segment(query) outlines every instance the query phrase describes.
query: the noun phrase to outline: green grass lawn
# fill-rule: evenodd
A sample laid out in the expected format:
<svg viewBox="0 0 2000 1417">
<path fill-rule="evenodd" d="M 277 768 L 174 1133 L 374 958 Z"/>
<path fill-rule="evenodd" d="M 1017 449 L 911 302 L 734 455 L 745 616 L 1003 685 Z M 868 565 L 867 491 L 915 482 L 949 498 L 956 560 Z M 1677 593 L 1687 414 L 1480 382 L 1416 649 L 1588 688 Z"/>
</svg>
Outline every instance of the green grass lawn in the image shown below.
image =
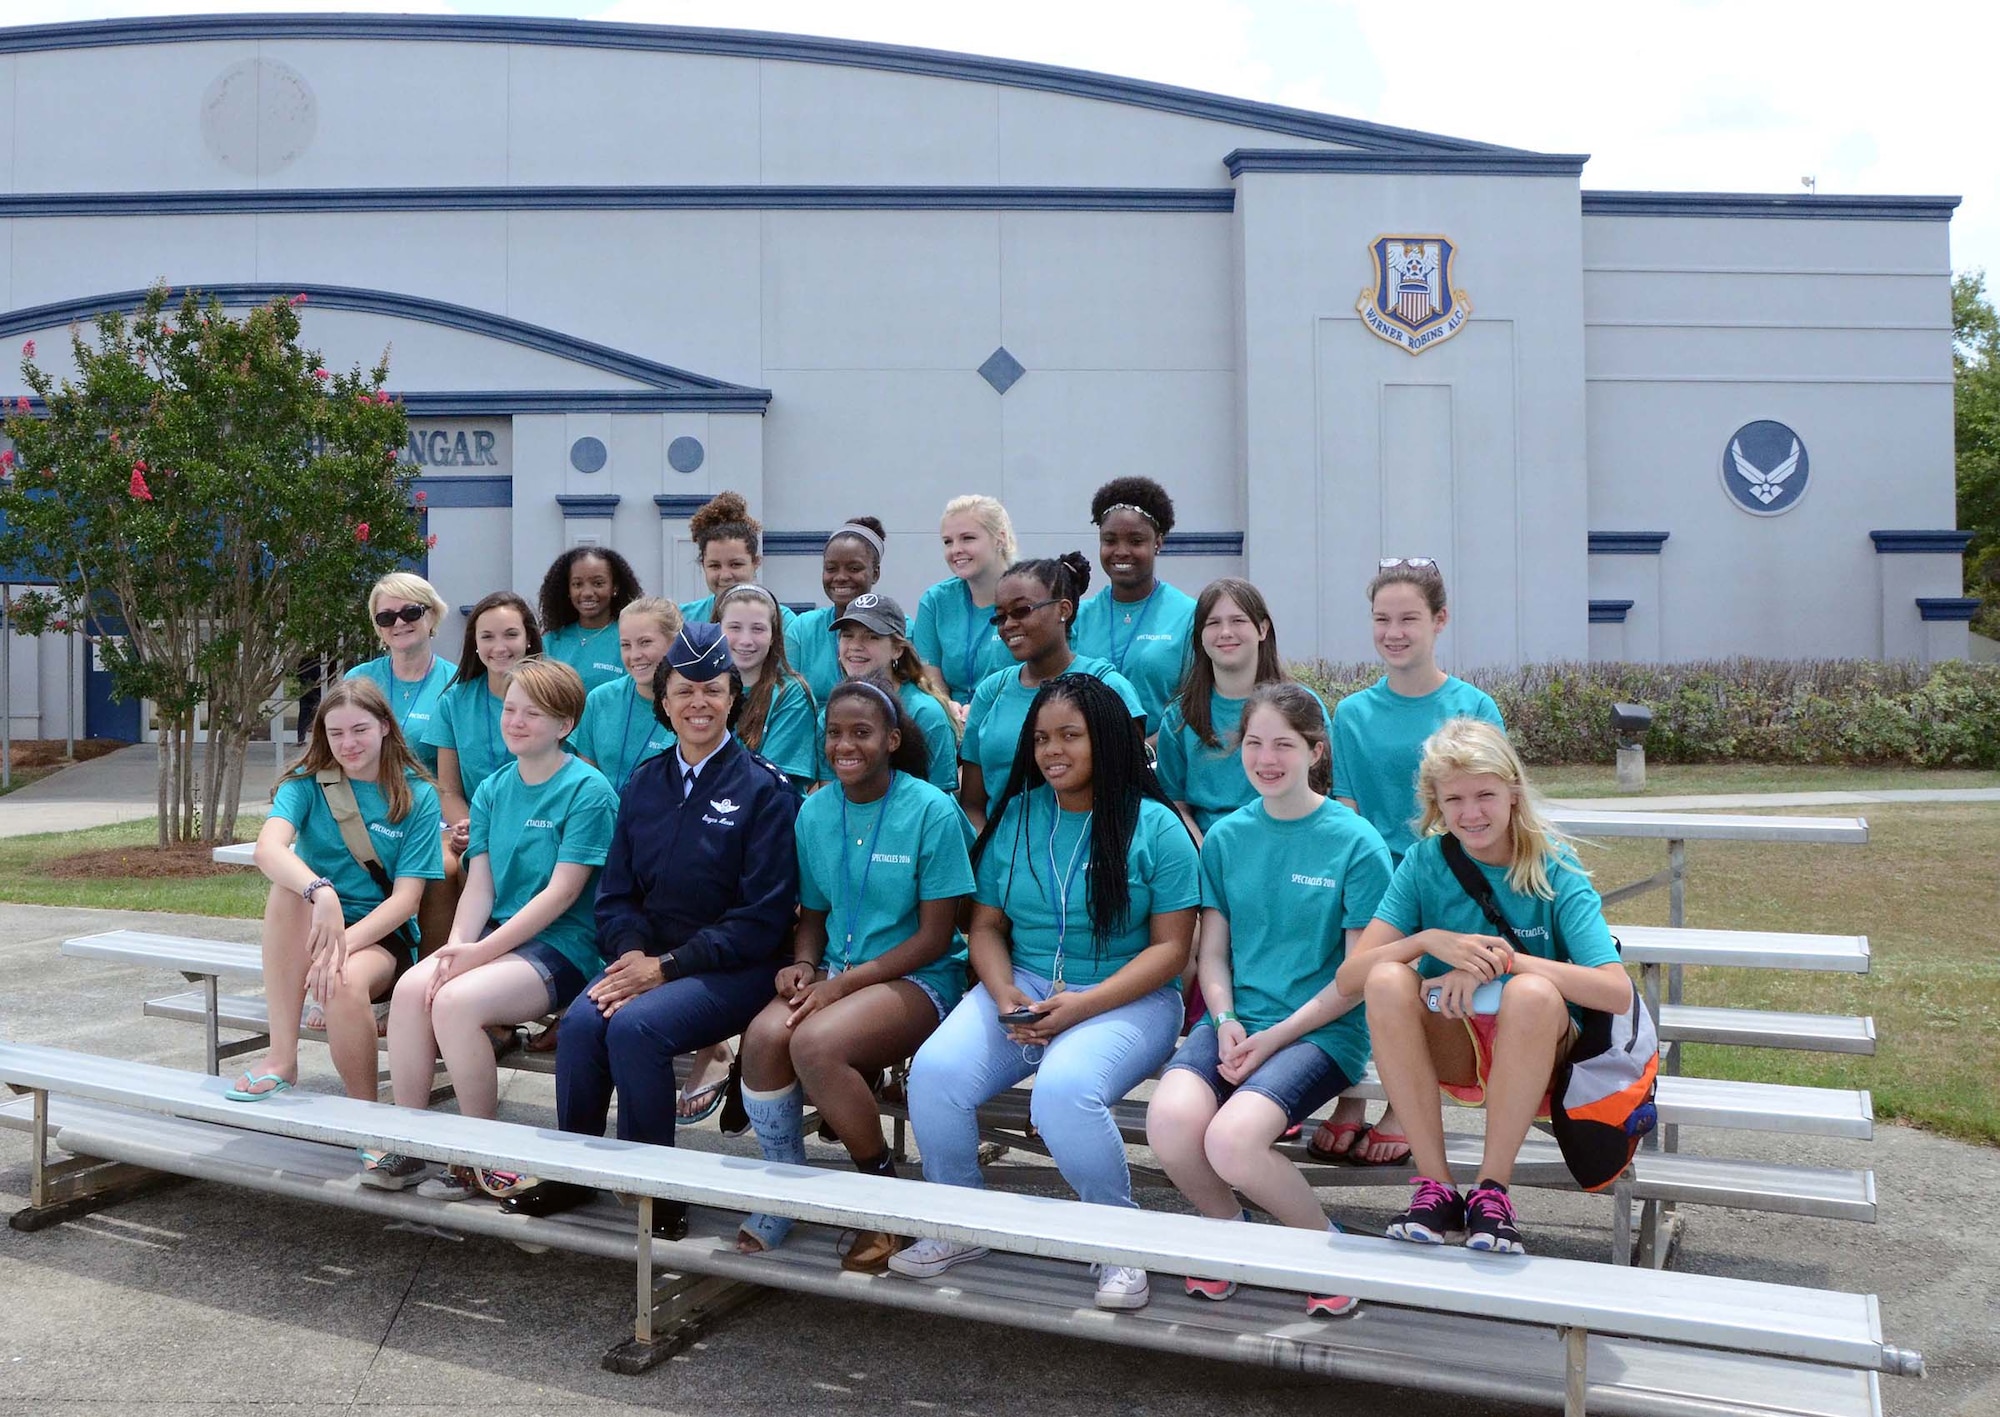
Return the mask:
<svg viewBox="0 0 2000 1417">
<path fill-rule="evenodd" d="M 2000 772 L 1970 769 L 1866 768 L 1821 767 L 1763 764 L 1649 765 L 1646 789 L 1634 795 L 1617 788 L 1613 766 L 1601 765 L 1529 768 L 1530 780 L 1551 797 L 1627 796 L 1666 797 L 1700 794 L 1779 793 L 1834 791 L 1913 790 L 1959 788 L 2000 788 Z"/>
<path fill-rule="evenodd" d="M 156 825 L 150 820 L 70 832 L 0 839 L 0 901 L 93 909 L 149 910 L 230 917 L 260 918 L 268 885 L 255 870 L 237 869 L 222 875 L 181 879 L 103 874 L 86 879 L 56 878 L 44 870 L 48 862 L 83 852 L 124 846 L 151 847 L 156 839 Z M 248 840 L 262 824 L 259 818 L 239 818 L 238 834 Z"/>
<path fill-rule="evenodd" d="M 1862 846 L 1690 842 L 1685 920 L 1690 926 L 1868 935 L 1873 967 L 1867 976 L 1731 969 L 1689 969 L 1685 996 L 1690 1003 L 1875 1017 L 1879 1052 L 1874 1057 L 1699 1045 L 1688 1048 L 1687 1071 L 1713 1077 L 1871 1090 L 1877 1117 L 1901 1119 L 1982 1144 L 2000 1144 L 2000 1079 L 1993 1067 L 1993 1044 L 2000 1035 L 2000 954 L 1992 934 L 2000 914 L 2000 805 L 1907 804 L 1868 808 L 1871 840 Z M 1602 890 L 1651 874 L 1665 863 L 1663 843 L 1619 841 L 1583 850 Z M 1665 924 L 1666 893 L 1653 892 L 1611 908 L 1613 922 Z"/>
</svg>

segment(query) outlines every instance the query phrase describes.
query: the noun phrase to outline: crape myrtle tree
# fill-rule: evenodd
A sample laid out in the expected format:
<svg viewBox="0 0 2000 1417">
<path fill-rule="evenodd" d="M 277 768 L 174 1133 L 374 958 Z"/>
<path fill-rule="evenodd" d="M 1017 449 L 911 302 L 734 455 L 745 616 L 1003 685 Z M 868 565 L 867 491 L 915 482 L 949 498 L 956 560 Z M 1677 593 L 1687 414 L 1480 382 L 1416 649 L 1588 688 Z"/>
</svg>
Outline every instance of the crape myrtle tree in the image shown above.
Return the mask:
<svg viewBox="0 0 2000 1417">
<path fill-rule="evenodd" d="M 2000 319 L 1985 288 L 1985 271 L 1976 270 L 1955 276 L 1952 287 L 1954 339 L 1956 473 L 1959 528 L 1974 533 L 1964 560 L 1966 593 L 1984 600 L 1973 628 L 1988 635 L 2000 635 Z"/>
<path fill-rule="evenodd" d="M 158 284 L 135 312 L 108 311 L 69 331 L 73 374 L 59 379 L 36 363 L 33 341 L 23 346 L 22 374 L 44 409 L 21 398 L 4 421 L 12 449 L 0 452 L 0 562 L 65 589 L 18 605 L 21 628 L 32 634 L 54 627 L 66 601 L 124 621 L 123 643 L 106 637 L 99 649 L 117 696 L 152 699 L 160 729 L 159 843 L 231 839 L 251 732 L 266 722 L 300 663 L 317 657 L 344 658 L 364 631 L 358 609 L 375 578 L 423 554 L 410 494 L 412 471 L 397 462 L 408 436 L 403 407 L 386 393 L 387 355 L 370 370 L 333 371 L 299 341 L 301 295 L 273 300 L 236 319 L 192 289 L 175 304 Z M 207 750 L 198 775 L 192 751 L 198 722 L 205 724 Z"/>
</svg>

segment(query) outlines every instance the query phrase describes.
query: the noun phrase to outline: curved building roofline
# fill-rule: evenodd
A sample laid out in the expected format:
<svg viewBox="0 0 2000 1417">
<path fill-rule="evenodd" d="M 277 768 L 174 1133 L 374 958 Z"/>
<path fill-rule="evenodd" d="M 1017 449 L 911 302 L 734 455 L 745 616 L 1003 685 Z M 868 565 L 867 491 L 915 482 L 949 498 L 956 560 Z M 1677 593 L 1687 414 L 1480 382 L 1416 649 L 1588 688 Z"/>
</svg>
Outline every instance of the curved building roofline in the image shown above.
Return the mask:
<svg viewBox="0 0 2000 1417">
<path fill-rule="evenodd" d="M 544 45 L 725 56 L 866 68 L 1038 90 L 1150 109 L 1379 151 L 1426 153 L 1517 153 L 1521 150 L 1078 69 L 905 46 L 766 32 L 536 18 L 326 13 L 165 16 L 0 28 L 0 54 L 221 40 L 293 39 L 380 40 Z"/>
<path fill-rule="evenodd" d="M 456 329 L 552 355 L 642 384 L 655 393 L 648 406 L 661 403 L 660 394 L 677 406 L 762 412 L 771 399 L 770 391 L 698 375 L 581 338 L 486 311 L 397 292 L 310 283 L 194 283 L 192 289 L 204 296 L 213 295 L 227 307 L 245 307 L 304 293 L 311 307 L 382 314 Z M 106 310 L 135 311 L 147 297 L 143 289 L 96 294 L 0 313 L 0 338 L 90 321 Z M 179 298 L 190 286 L 174 285 L 169 296 Z"/>
</svg>

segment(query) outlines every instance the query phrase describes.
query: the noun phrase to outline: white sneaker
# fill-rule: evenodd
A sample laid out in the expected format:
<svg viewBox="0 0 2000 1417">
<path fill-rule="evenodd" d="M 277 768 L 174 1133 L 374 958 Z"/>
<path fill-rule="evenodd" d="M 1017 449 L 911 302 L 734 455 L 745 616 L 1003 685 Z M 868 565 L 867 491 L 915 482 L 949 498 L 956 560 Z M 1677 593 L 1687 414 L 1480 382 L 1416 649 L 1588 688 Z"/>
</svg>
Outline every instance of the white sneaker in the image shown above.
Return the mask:
<svg viewBox="0 0 2000 1417">
<path fill-rule="evenodd" d="M 1147 1272 L 1141 1269 L 1105 1264 L 1096 1264 L 1091 1267 L 1097 1276 L 1096 1306 L 1103 1309 L 1116 1310 L 1137 1310 L 1149 1304 L 1150 1294 Z"/>
<path fill-rule="evenodd" d="M 982 1258 L 990 1253 L 988 1247 L 962 1244 L 935 1238 L 922 1238 L 889 1257 L 888 1268 L 893 1272 L 908 1278 L 933 1278 L 958 1264 Z"/>
<path fill-rule="evenodd" d="M 424 1180 L 416 1188 L 416 1193 L 420 1198 L 449 1202 L 459 1202 L 480 1194 L 476 1178 L 470 1170 L 453 1166 Z"/>
</svg>

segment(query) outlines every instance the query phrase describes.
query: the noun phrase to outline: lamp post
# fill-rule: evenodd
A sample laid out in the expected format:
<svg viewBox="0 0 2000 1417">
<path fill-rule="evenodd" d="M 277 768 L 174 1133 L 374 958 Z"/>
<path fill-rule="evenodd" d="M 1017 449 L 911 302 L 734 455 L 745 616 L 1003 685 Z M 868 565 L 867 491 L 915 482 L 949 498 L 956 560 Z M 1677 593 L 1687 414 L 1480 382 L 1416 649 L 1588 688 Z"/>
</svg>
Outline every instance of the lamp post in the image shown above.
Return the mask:
<svg viewBox="0 0 2000 1417">
<path fill-rule="evenodd" d="M 1637 792 L 1644 790 L 1646 775 L 1644 738 L 1651 725 L 1653 716 L 1651 709 L 1643 705 L 1630 703 L 1615 703 L 1612 708 L 1611 726 L 1616 746 L 1616 783 L 1621 790 Z"/>
</svg>

